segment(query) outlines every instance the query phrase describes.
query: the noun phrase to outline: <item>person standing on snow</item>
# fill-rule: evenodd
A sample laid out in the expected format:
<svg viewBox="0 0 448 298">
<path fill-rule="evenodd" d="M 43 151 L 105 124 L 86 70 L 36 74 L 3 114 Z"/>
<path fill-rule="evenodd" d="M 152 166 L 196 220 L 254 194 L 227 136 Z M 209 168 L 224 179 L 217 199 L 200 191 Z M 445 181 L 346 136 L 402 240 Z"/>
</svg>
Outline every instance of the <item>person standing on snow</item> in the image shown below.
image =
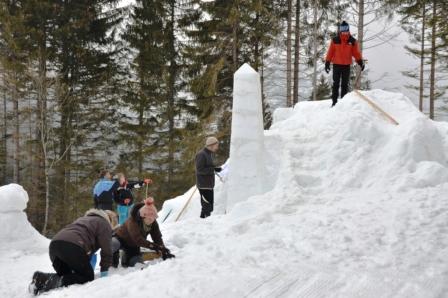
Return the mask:
<svg viewBox="0 0 448 298">
<path fill-rule="evenodd" d="M 105 210 L 91 209 L 83 216 L 57 233 L 50 242 L 49 251 L 49 255 L 54 269 L 57 273 L 45 273 L 38 271 L 34 272 L 29 290 L 35 295 L 57 288 L 74 284 L 82 284 L 94 280 L 94 272 L 90 262 L 90 258 L 97 250 L 101 249 L 101 277 L 108 276 L 108 269 L 112 263 L 112 250 L 111 246 L 112 236 L 112 230 L 117 224 L 117 216 L 113 211 Z"/>
<path fill-rule="evenodd" d="M 157 211 L 155 207 L 153 198 L 149 197 L 143 202 L 135 204 L 131 211 L 131 215 L 126 221 L 126 222 L 117 229 L 113 238 L 112 239 L 112 249 L 115 256 L 121 248 L 124 252 L 121 263 L 123 267 L 132 267 L 139 263 L 143 263 L 143 259 L 140 248 L 142 247 L 150 249 L 161 253 L 163 260 L 176 257 L 165 246 L 163 241 L 161 232 L 158 224 L 156 220 L 157 216 Z M 148 235 L 152 237 L 153 243 L 147 240 Z M 114 260 L 114 266 L 118 266 L 118 262 Z"/>
<path fill-rule="evenodd" d="M 352 62 L 352 56 L 360 67 L 362 72 L 364 70 L 365 66 L 359 47 L 357 40 L 350 34 L 349 28 L 349 24 L 344 21 L 338 26 L 338 35 L 332 39 L 325 61 L 325 70 L 328 74 L 330 71 L 330 63 L 333 63 L 333 76 L 332 99 L 332 107 L 336 104 L 339 96 L 339 88 L 341 85 L 341 98 L 343 98 L 348 91 L 348 87 L 350 75 L 350 69 Z"/>
<path fill-rule="evenodd" d="M 221 172 L 222 168 L 214 165 L 213 155 L 218 151 L 219 147 L 219 142 L 217 138 L 213 137 L 207 137 L 205 147 L 196 154 L 195 162 L 196 170 L 196 185 L 199 191 L 201 199 L 201 204 L 202 208 L 200 217 L 203 218 L 210 216 L 213 210 L 214 198 L 215 172 Z"/>
<path fill-rule="evenodd" d="M 152 179 L 146 178 L 142 181 L 134 182 L 128 182 L 124 174 L 120 173 L 116 175 L 119 185 L 115 194 L 114 195 L 114 200 L 117 205 L 117 211 L 119 218 L 119 224 L 122 225 L 128 218 L 130 211 L 134 205 L 134 199 L 132 189 L 138 189 L 144 185 L 148 185 L 152 183 Z"/>
<path fill-rule="evenodd" d="M 114 195 L 117 190 L 120 186 L 118 181 L 112 180 L 112 176 L 109 170 L 102 170 L 100 174 L 100 180 L 96 184 L 93 189 L 94 201 L 94 206 L 96 209 L 109 210 L 113 210 L 112 206 L 114 199 Z"/>
</svg>

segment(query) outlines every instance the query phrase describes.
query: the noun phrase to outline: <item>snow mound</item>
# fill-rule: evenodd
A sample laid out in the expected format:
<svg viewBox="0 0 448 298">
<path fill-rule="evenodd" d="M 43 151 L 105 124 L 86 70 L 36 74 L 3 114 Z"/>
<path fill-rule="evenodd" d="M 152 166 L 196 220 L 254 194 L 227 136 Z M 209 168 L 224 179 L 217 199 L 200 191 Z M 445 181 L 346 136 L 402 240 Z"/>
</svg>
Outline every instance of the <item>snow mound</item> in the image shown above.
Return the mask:
<svg viewBox="0 0 448 298">
<path fill-rule="evenodd" d="M 446 123 L 439 123 L 432 121 L 418 111 L 408 98 L 400 94 L 377 90 L 363 92 L 401 124 L 393 126 L 354 93 L 350 93 L 333 109 L 328 109 L 328 102 L 306 102 L 296 105 L 292 114 L 282 121 L 275 122 L 267 136 L 281 134 L 283 141 L 288 142 L 285 138 L 301 136 L 297 139 L 306 143 L 311 137 L 318 145 L 312 154 L 320 156 L 322 161 L 314 170 L 325 172 L 327 176 L 335 179 L 323 179 L 321 189 L 327 188 L 341 191 L 348 188 L 382 187 L 386 185 L 396 189 L 432 186 L 448 181 L 448 169 Z M 307 186 L 316 180 L 304 178 L 298 182 L 303 186 Z M 294 156 L 296 160 L 300 156 Z"/>
<path fill-rule="evenodd" d="M 73 286 L 49 293 L 48 297 L 135 297 L 150 292 L 152 297 L 311 297 L 445 297 L 448 292 L 448 162 L 448 123 L 432 121 L 419 112 L 405 96 L 380 90 L 362 92 L 398 121 L 399 125 L 391 124 L 354 93 L 350 93 L 334 107 L 330 109 L 331 101 L 311 102 L 300 102 L 293 109 L 278 111 L 273 127 L 264 133 L 267 192 L 247 198 L 236 205 L 227 214 L 225 206 L 226 181 L 217 180 L 216 198 L 217 210 L 207 219 L 199 219 L 199 194 L 192 188 L 184 195 L 166 202 L 159 214 L 163 234 L 166 245 L 176 255 L 175 259 L 153 264 L 143 270 L 112 272 L 111 276 L 80 286 Z M 16 280 L 30 277 L 17 271 L 16 276 L 3 291 L 4 297 L 22 297 L 25 290 Z M 6 275 L 8 266 L 26 264 L 0 257 L 0 274 Z M 192 194 L 192 199 L 178 222 L 174 221 Z"/>
<path fill-rule="evenodd" d="M 33 251 L 46 249 L 48 244 L 48 240 L 36 231 L 29 222 L 24 211 L 26 209 L 28 200 L 28 194 L 23 188 L 23 187 L 17 184 L 11 184 L 0 187 L 0 206 L 3 206 L 0 210 L 0 236 L 1 243 L 0 250 L 14 250 Z"/>
</svg>

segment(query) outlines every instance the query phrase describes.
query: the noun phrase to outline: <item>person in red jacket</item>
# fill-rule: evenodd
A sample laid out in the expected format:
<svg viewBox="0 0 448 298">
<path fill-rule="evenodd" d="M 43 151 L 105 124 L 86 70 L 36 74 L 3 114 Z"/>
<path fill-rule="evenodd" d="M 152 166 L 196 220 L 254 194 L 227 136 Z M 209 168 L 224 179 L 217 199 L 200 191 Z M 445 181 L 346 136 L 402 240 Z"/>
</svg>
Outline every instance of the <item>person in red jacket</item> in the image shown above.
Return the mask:
<svg viewBox="0 0 448 298">
<path fill-rule="evenodd" d="M 365 67 L 357 40 L 350 34 L 349 28 L 349 24 L 344 21 L 338 27 L 339 34 L 331 40 L 329 49 L 326 56 L 325 70 L 328 74 L 330 71 L 330 63 L 333 63 L 333 76 L 332 99 L 332 106 L 336 105 L 339 95 L 339 86 L 341 86 L 341 98 L 343 98 L 348 91 L 348 87 L 350 75 L 350 67 L 352 63 L 352 56 L 360 67 L 362 72 Z"/>
</svg>

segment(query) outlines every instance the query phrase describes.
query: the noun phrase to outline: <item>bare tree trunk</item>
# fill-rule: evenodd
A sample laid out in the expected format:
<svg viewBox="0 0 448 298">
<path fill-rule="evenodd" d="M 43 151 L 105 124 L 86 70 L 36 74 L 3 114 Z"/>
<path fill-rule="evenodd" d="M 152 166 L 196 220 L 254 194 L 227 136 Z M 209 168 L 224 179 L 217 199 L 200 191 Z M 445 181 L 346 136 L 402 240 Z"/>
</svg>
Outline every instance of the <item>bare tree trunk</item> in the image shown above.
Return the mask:
<svg viewBox="0 0 448 298">
<path fill-rule="evenodd" d="M 358 0 L 358 39 L 359 47 L 362 54 L 363 48 L 364 29 L 364 25 L 365 5 L 365 1 L 363 0 Z M 361 82 L 362 76 L 362 72 L 360 71 L 358 75 L 359 75 L 355 83 L 356 84 L 355 89 L 360 89 Z"/>
<path fill-rule="evenodd" d="M 232 51 L 233 72 L 234 74 L 238 69 L 238 37 L 239 21 L 240 23 L 239 16 L 239 5 L 238 1 L 236 1 L 234 14 L 235 12 L 235 20 L 233 24 L 232 33 L 233 38 Z"/>
<path fill-rule="evenodd" d="M 143 172 L 143 159 L 144 161 L 143 154 L 144 156 L 143 149 L 143 139 L 141 136 L 138 141 L 138 161 L 137 159 L 138 165 L 138 176 L 141 177 Z M 144 127 L 144 107 L 140 106 L 139 117 L 139 128 Z"/>
<path fill-rule="evenodd" d="M 19 183 L 20 175 L 19 176 L 20 166 L 20 124 L 19 105 L 19 101 L 18 86 L 17 85 L 12 88 L 13 109 L 14 119 L 14 152 L 13 175 L 13 180 L 15 183 Z M 18 84 L 18 78 L 16 73 L 14 76 L 14 84 Z"/>
<path fill-rule="evenodd" d="M 264 92 L 264 48 L 263 46 L 260 50 L 261 60 L 260 72 L 260 76 L 261 92 L 263 98 Z"/>
<path fill-rule="evenodd" d="M 313 68 L 312 82 L 313 92 L 313 101 L 317 101 L 317 54 L 318 40 L 317 42 L 318 34 L 318 26 L 317 22 L 318 16 L 318 1 L 316 0 L 314 1 L 313 16 Z"/>
<path fill-rule="evenodd" d="M 4 87 L 3 90 L 3 132 L 2 149 L 4 156 L 3 164 L 2 167 L 3 169 L 2 184 L 6 184 L 6 179 L 7 175 L 6 173 L 8 156 L 7 139 L 8 126 L 7 115 L 7 100 L 6 85 L 6 81 L 4 77 L 3 78 Z"/>
<path fill-rule="evenodd" d="M 169 130 L 168 153 L 168 170 L 167 181 L 168 191 L 170 194 L 170 189 L 172 186 L 172 181 L 174 174 L 174 166 L 175 138 L 174 123 L 175 117 L 174 108 L 175 104 L 174 100 L 175 92 L 176 75 L 177 71 L 176 57 L 175 46 L 175 34 L 174 30 L 175 26 L 175 0 L 171 0 L 170 4 L 169 45 L 169 49 L 168 49 L 170 57 L 169 75 L 168 90 L 167 94 L 168 98 L 168 112 Z"/>
<path fill-rule="evenodd" d="M 50 195 L 50 170 L 48 167 L 47 147 L 49 130 L 47 122 L 47 70 L 46 65 L 47 61 L 46 52 L 45 37 L 42 43 L 40 44 L 38 74 L 36 79 L 38 104 L 38 111 L 37 115 L 38 123 L 38 136 L 41 146 L 40 159 L 39 163 L 42 170 L 43 170 L 45 183 L 45 209 L 44 224 L 42 232 L 45 235 L 47 231 L 49 217 Z"/>
<path fill-rule="evenodd" d="M 426 5 L 427 4 L 423 3 L 422 12 L 422 25 L 421 42 L 421 46 L 420 67 L 420 72 L 419 93 L 419 110 L 423 112 L 423 101 L 424 81 L 424 66 L 425 52 L 424 54 L 425 48 L 425 40 L 426 20 Z"/>
<path fill-rule="evenodd" d="M 287 51 L 286 66 L 286 96 L 287 106 L 290 107 L 292 106 L 291 84 L 291 67 L 292 57 L 291 48 L 292 26 L 292 0 L 287 0 L 287 43 L 286 48 L 287 46 L 286 53 Z"/>
<path fill-rule="evenodd" d="M 294 64 L 293 85 L 293 105 L 297 103 L 298 102 L 299 80 L 299 71 L 300 49 L 300 10 L 301 2 L 302 1 L 298 0 L 296 2 L 296 12 L 295 33 L 295 39 Z"/>
<path fill-rule="evenodd" d="M 431 61 L 430 82 L 430 106 L 429 117 L 434 120 L 434 110 L 435 90 L 435 79 L 436 47 L 436 22 L 437 12 L 436 5 L 437 1 L 433 1 L 433 13 L 431 41 Z"/>
<path fill-rule="evenodd" d="M 49 173 L 46 157 L 44 161 L 45 173 L 45 208 L 44 225 L 42 230 L 42 234 L 44 235 L 48 232 L 47 231 L 49 216 L 50 196 L 50 188 L 49 177 Z"/>
</svg>

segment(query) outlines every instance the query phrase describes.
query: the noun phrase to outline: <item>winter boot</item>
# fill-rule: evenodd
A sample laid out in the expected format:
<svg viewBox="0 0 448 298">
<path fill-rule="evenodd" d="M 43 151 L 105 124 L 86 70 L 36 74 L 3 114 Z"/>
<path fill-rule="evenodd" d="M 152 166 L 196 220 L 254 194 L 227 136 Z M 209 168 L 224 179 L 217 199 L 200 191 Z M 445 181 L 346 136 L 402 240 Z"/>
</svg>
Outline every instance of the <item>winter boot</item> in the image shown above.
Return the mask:
<svg viewBox="0 0 448 298">
<path fill-rule="evenodd" d="M 52 274 L 48 279 L 46 283 L 45 283 L 43 287 L 42 292 L 46 292 L 57 288 L 62 287 L 62 277 L 56 274 Z"/>
<path fill-rule="evenodd" d="M 39 295 L 40 294 L 62 286 L 62 277 L 61 277 L 54 273 L 45 273 L 38 271 L 36 271 L 33 275 L 32 282 L 29 288 L 31 293 L 35 295 Z"/>
<path fill-rule="evenodd" d="M 119 264 L 120 258 L 120 250 L 117 250 L 114 254 L 113 252 L 112 266 L 115 268 L 117 268 Z"/>
<path fill-rule="evenodd" d="M 29 290 L 31 294 L 38 295 L 41 293 L 51 290 L 51 289 L 46 290 L 49 286 L 50 285 L 57 285 L 59 280 L 61 279 L 57 274 L 53 273 L 44 273 L 39 271 L 35 271 L 33 275 L 33 279 L 29 287 Z"/>
<path fill-rule="evenodd" d="M 122 251 L 121 254 L 121 266 L 125 268 L 129 266 L 128 264 L 128 260 L 127 255 L 125 251 Z"/>
</svg>

